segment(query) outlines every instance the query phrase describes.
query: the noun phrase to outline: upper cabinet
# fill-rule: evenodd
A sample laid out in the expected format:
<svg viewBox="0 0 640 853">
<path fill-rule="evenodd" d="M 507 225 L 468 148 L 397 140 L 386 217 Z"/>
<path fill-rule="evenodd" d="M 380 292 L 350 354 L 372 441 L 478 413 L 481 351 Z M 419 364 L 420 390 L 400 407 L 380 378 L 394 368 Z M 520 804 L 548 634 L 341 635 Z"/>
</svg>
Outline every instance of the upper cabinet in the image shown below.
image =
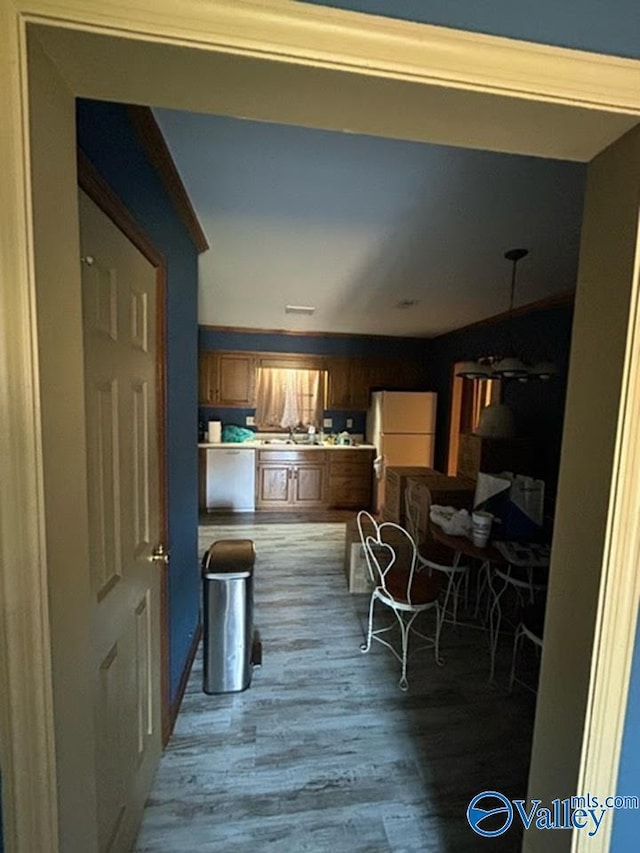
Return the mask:
<svg viewBox="0 0 640 853">
<path fill-rule="evenodd" d="M 364 410 L 368 408 L 369 400 L 369 375 L 366 358 L 326 357 L 325 362 L 328 373 L 328 385 L 327 408 L 333 410 Z"/>
<path fill-rule="evenodd" d="M 241 352 L 201 351 L 199 358 L 199 393 L 200 403 L 204 405 L 224 407 L 255 408 L 255 392 L 257 360 L 254 354 Z"/>
<path fill-rule="evenodd" d="M 421 367 L 418 362 L 411 359 L 323 356 L 232 351 L 201 351 L 199 357 L 199 401 L 201 405 L 236 408 L 255 408 L 257 371 L 259 367 L 287 367 L 325 370 L 327 374 L 327 404 L 325 408 L 331 410 L 364 411 L 368 408 L 371 391 L 379 389 L 398 390 L 420 390 Z"/>
</svg>

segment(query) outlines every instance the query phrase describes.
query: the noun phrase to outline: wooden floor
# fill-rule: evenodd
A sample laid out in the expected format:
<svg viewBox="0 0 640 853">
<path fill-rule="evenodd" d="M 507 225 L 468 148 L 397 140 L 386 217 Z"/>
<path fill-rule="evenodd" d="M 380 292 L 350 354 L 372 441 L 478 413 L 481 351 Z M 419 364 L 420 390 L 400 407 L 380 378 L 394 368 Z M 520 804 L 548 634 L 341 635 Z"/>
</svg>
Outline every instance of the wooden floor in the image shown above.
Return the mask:
<svg viewBox="0 0 640 853">
<path fill-rule="evenodd" d="M 498 687 L 487 684 L 488 656 L 484 633 L 475 629 L 443 629 L 444 667 L 437 667 L 431 652 L 418 653 L 410 662 L 410 692 L 398 690 L 399 664 L 387 650 L 377 644 L 367 656 L 360 652 L 369 597 L 348 595 L 343 572 L 344 525 L 339 523 L 201 526 L 201 551 L 215 539 L 251 537 L 256 543 L 256 623 L 263 641 L 263 667 L 255 671 L 251 688 L 243 693 L 209 697 L 201 691 L 201 655 L 196 662 L 174 733 L 164 755 L 148 802 L 136 848 L 137 853 L 296 853 L 300 851 L 342 853 L 449 853 L 519 851 L 521 840 L 515 828 L 490 842 L 472 833 L 464 816 L 470 797 L 484 790 L 498 790 L 510 797 L 525 796 L 535 697 L 521 688 L 508 695 L 505 688 L 511 649 L 505 637 L 499 658 Z"/>
</svg>

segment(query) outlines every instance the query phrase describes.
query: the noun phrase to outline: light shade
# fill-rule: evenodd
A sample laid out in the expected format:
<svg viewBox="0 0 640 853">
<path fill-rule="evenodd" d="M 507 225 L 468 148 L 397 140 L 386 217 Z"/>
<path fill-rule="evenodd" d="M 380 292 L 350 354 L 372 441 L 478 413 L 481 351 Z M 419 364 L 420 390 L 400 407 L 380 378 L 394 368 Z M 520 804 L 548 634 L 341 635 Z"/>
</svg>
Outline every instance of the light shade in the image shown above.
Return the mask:
<svg viewBox="0 0 640 853">
<path fill-rule="evenodd" d="M 478 427 L 475 432 L 479 435 L 490 438 L 512 438 L 515 434 L 515 425 L 513 413 L 507 405 L 494 403 L 482 409 Z"/>
<path fill-rule="evenodd" d="M 534 365 L 529 372 L 532 377 L 542 380 L 546 380 L 550 379 L 557 374 L 558 371 L 556 365 L 551 362 L 541 362 Z"/>
<path fill-rule="evenodd" d="M 471 379 L 486 379 L 491 378 L 493 374 L 490 366 L 481 363 L 477 361 L 466 361 L 461 363 L 459 368 L 456 371 L 456 376 Z"/>
<path fill-rule="evenodd" d="M 493 367 L 493 373 L 496 377 L 513 378 L 525 377 L 529 375 L 529 370 L 519 358 L 513 357 L 506 357 L 499 360 Z"/>
<path fill-rule="evenodd" d="M 512 263 L 510 295 L 506 334 L 502 347 L 482 354 L 475 361 L 465 360 L 456 371 L 456 376 L 473 380 L 492 379 L 513 379 L 524 383 L 530 380 L 548 380 L 557 374 L 557 368 L 551 362 L 539 362 L 532 367 L 529 363 L 515 355 L 518 351 L 513 325 L 516 270 L 518 262 L 528 255 L 528 250 L 524 248 L 513 248 L 504 253 L 504 258 Z"/>
</svg>

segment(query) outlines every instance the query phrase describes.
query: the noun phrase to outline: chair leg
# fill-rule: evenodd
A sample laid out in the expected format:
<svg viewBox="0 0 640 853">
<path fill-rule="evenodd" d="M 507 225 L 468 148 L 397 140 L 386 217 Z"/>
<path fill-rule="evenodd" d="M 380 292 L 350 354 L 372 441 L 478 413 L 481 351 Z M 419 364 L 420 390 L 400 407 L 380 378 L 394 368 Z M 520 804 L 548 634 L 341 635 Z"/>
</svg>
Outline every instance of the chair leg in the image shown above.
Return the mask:
<svg viewBox="0 0 640 853">
<path fill-rule="evenodd" d="M 464 573 L 465 585 L 465 609 L 468 613 L 469 605 L 469 595 L 470 577 L 470 573 L 468 568 Z"/>
<path fill-rule="evenodd" d="M 483 563 L 477 573 L 476 592 L 476 605 L 474 614 L 474 618 L 478 618 L 480 614 L 480 606 L 481 598 L 487 584 L 487 564 Z"/>
<path fill-rule="evenodd" d="M 512 662 L 509 683 L 509 693 L 513 692 L 513 687 L 515 679 L 515 673 L 517 654 L 524 633 L 519 625 L 516 631 L 514 641 L 514 645 L 512 657 Z"/>
<path fill-rule="evenodd" d="M 399 681 L 399 686 L 401 690 L 406 692 L 409 686 L 407 676 L 407 663 L 409 640 L 409 633 L 413 622 L 418 614 L 414 612 L 406 623 L 401 614 L 394 610 L 400 626 L 402 647 L 402 670 L 401 677 Z"/>
<path fill-rule="evenodd" d="M 442 666 L 444 665 L 444 661 L 440 656 L 440 637 L 444 616 L 444 612 L 438 602 L 436 602 L 436 623 L 435 646 L 435 658 L 437 665 Z"/>
<path fill-rule="evenodd" d="M 369 651 L 371 647 L 373 628 L 373 615 L 375 600 L 375 592 L 371 595 L 369 607 L 368 629 L 366 642 L 361 644 L 360 648 L 361 652 L 365 653 Z"/>
<path fill-rule="evenodd" d="M 452 581 L 454 581 L 453 588 L 453 593 L 454 597 L 453 602 L 453 620 L 454 626 L 457 626 L 458 620 L 458 610 L 462 585 L 464 580 L 468 581 L 468 572 L 463 574 L 459 574 L 456 580 L 455 575 L 452 575 Z M 467 598 L 465 596 L 465 602 L 467 602 Z M 468 588 L 468 582 L 467 584 L 467 590 Z"/>
<path fill-rule="evenodd" d="M 447 572 L 445 574 L 448 580 L 445 592 L 444 601 L 442 606 L 443 608 L 443 619 L 446 614 L 450 597 L 451 597 L 454 585 L 454 574 Z M 454 600 L 453 620 L 453 624 L 457 625 L 457 607 Z"/>
</svg>

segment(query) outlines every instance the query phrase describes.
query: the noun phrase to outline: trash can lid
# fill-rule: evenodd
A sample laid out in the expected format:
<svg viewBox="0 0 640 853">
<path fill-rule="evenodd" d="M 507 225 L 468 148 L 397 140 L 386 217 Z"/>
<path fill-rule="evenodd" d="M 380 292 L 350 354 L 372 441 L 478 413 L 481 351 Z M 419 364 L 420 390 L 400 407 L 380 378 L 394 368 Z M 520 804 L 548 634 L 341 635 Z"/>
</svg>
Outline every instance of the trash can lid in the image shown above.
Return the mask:
<svg viewBox="0 0 640 853">
<path fill-rule="evenodd" d="M 252 540 L 240 539 L 229 539 L 215 541 L 205 553 L 202 562 L 202 571 L 207 574 L 216 573 L 214 574 L 252 573 L 255 561 L 255 545 Z"/>
</svg>

